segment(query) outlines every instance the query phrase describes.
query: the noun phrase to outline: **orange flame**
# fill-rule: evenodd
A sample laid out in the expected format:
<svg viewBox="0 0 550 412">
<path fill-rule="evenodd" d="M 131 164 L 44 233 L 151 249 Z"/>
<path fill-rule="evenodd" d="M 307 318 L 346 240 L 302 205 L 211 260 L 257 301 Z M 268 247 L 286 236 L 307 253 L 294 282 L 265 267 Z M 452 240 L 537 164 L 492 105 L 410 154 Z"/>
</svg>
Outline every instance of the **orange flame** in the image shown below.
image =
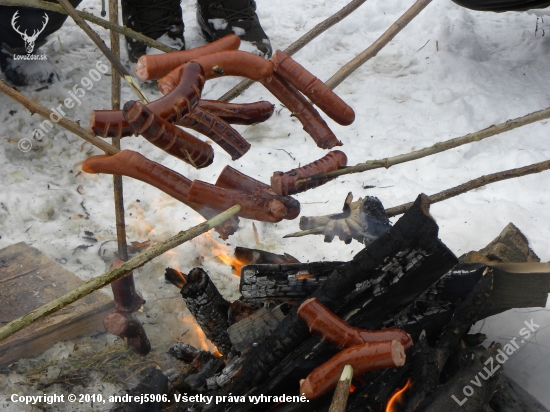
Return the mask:
<svg viewBox="0 0 550 412">
<path fill-rule="evenodd" d="M 402 404 L 403 400 L 403 395 L 405 391 L 409 389 L 411 385 L 411 381 L 412 380 L 408 379 L 406 385 L 401 389 L 396 392 L 390 399 L 388 403 L 386 408 L 386 412 L 397 412 L 398 410 L 397 406 Z"/>
<path fill-rule="evenodd" d="M 239 277 L 241 276 L 241 271 L 242 267 L 248 263 L 240 260 L 229 254 L 230 250 L 229 246 L 217 242 L 207 231 L 206 236 L 210 241 L 212 245 L 212 251 L 215 256 L 223 263 L 229 266 L 234 270 L 234 274 Z"/>
<path fill-rule="evenodd" d="M 309 278 L 313 278 L 315 276 L 311 274 L 300 274 L 296 276 L 296 279 L 299 280 L 304 280 Z"/>
<path fill-rule="evenodd" d="M 191 335 L 189 344 L 198 348 L 205 351 L 210 351 L 214 355 L 218 357 L 222 356 L 215 345 L 209 341 L 207 339 L 202 329 L 196 322 L 192 315 L 187 315 L 182 317 L 183 322 L 188 325 Z"/>
</svg>

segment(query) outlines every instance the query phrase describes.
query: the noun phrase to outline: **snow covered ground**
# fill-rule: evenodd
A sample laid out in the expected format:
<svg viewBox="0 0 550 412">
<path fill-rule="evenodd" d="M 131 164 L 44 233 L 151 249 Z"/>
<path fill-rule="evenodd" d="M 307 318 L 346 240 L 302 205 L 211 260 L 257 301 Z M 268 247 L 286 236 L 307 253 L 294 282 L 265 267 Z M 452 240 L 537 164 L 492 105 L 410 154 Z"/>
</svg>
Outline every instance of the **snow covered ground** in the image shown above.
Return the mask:
<svg viewBox="0 0 550 412">
<path fill-rule="evenodd" d="M 538 20 L 540 30 L 535 34 L 537 16 L 531 13 L 482 13 L 460 8 L 448 0 L 434 1 L 384 49 L 337 88 L 336 92 L 356 110 L 356 122 L 347 128 L 326 120 L 339 138 L 351 164 L 406 153 L 550 106 L 550 36 L 542 36 L 542 29 L 550 29 L 550 24 Z M 100 152 L 58 126 L 38 142 L 31 135 L 42 121 L 5 96 L 0 95 L 0 162 L 2 173 L 0 184 L 0 248 L 24 240 L 86 280 L 103 272 L 105 263 L 97 256 L 100 243 L 116 238 L 111 177 L 85 174 L 79 169 L 83 160 Z M 387 208 L 413 200 L 420 193 L 432 194 L 488 173 L 523 166 L 550 158 L 547 120 L 483 141 L 390 169 L 344 176 L 320 188 L 296 196 L 302 205 L 302 215 L 311 216 L 339 212 L 348 191 L 356 198 L 367 195 L 378 196 Z M 484 247 L 511 221 L 521 229 L 542 261 L 550 261 L 550 191 L 547 184 L 549 172 L 494 184 L 432 206 L 431 210 L 440 227 L 440 238 L 458 255 Z M 214 144 L 215 164 L 199 172 L 138 138 L 126 138 L 122 144 L 188 177 L 213 183 L 226 164 L 267 183 L 274 170 L 285 171 L 321 158 L 326 152 L 318 148 L 293 117 L 260 85 L 255 85 L 235 101 L 248 102 L 266 99 L 276 104 L 276 114 L 265 123 L 249 127 L 237 127 L 253 148 L 236 163 Z M 238 298 L 238 279 L 212 255 L 212 241 L 204 235 L 145 266 L 136 275 L 138 288 L 146 300 L 144 322 L 154 347 L 164 348 L 178 337 L 198 345 L 182 318 L 188 314 L 175 288 L 163 282 L 164 267 L 177 264 L 183 272 L 202 264 L 228 299 Z M 346 19 L 317 38 L 295 55 L 295 59 L 324 81 L 374 41 L 413 3 L 409 0 L 370 0 Z M 505 366 L 506 372 L 550 408 L 549 374 L 550 316 L 547 310 L 514 310 L 484 322 L 483 331 L 490 339 L 505 342 L 518 335 L 524 321 L 533 318 L 542 328 Z M 125 178 L 125 200 L 129 240 L 158 242 L 201 221 L 195 212 L 152 187 Z M 21 87 L 23 93 L 46 107 L 58 107 L 68 95 L 68 91 L 94 68 L 98 60 L 106 61 L 96 47 L 71 20 L 41 49 L 58 65 L 61 81 L 42 91 Z M 275 49 L 282 49 L 347 4 L 346 0 L 278 2 L 257 0 L 259 17 Z M 262 243 L 260 247 L 278 253 L 287 252 L 304 261 L 349 259 L 361 249 L 361 244 L 324 243 L 321 236 L 282 240 L 283 235 L 298 230 L 298 220 L 272 224 L 256 223 Z M 82 105 L 67 111 L 67 118 L 87 126 L 91 109 L 109 109 L 110 77 L 102 77 L 82 99 Z M 188 48 L 205 44 L 198 31 L 194 1 L 182 1 Z M 241 229 L 227 241 L 227 245 L 255 247 L 251 221 L 241 220 Z M 241 79 L 229 78 L 208 82 L 203 97 L 217 99 Z M 83 252 L 75 247 L 91 243 L 84 239 L 86 229 L 101 240 Z M 99 15 L 100 2 L 84 0 L 80 7 Z M 18 140 L 28 137 L 33 145 L 29 152 L 19 151 Z M 135 98 L 128 86 L 123 86 L 123 102 Z M 145 88 L 151 99 L 161 96 L 153 85 Z M 12 376 L 9 388 L 19 388 Z M 114 241 L 103 246 L 113 252 Z M 107 31 L 97 30 L 107 42 Z"/>
</svg>

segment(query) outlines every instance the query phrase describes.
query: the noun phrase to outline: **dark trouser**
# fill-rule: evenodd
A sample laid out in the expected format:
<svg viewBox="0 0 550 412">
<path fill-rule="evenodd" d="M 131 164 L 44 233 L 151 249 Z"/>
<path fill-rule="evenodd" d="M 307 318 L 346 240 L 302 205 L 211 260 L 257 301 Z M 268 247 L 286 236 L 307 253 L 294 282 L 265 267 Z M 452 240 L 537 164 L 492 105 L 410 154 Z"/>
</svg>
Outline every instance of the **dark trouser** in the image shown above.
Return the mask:
<svg viewBox="0 0 550 412">
<path fill-rule="evenodd" d="M 531 9 L 538 9 L 550 7 L 550 0 L 451 0 L 460 6 L 474 10 L 483 11 L 503 12 L 506 11 L 523 11 Z"/>
<path fill-rule="evenodd" d="M 21 35 L 14 30 L 11 22 L 14 14 L 19 11 L 15 26 L 20 32 L 32 35 L 34 31 L 42 28 L 44 20 L 44 13 L 47 13 L 49 20 L 43 31 L 38 36 L 35 42 L 34 51 L 46 42 L 46 37 L 59 29 L 66 20 L 68 16 L 63 14 L 33 8 L 0 6 L 0 41 L 8 51 L 18 54 L 26 54 L 25 43 Z M 70 3 L 76 8 L 82 0 L 70 0 Z"/>
</svg>

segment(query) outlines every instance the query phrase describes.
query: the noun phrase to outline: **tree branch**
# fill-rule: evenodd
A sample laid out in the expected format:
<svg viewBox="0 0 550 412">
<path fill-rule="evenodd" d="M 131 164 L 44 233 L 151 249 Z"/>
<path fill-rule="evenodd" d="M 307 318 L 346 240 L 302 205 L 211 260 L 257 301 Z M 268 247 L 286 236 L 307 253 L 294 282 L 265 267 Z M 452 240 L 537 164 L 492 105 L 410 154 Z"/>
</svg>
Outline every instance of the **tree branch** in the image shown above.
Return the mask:
<svg viewBox="0 0 550 412">
<path fill-rule="evenodd" d="M 66 129 L 90 143 L 108 154 L 113 155 L 120 152 L 120 150 L 98 137 L 93 135 L 81 127 L 77 124 L 62 117 L 57 123 Z M 21 104 L 29 110 L 31 114 L 37 113 L 49 120 L 52 113 L 52 111 L 33 101 L 6 84 L 4 81 L 0 80 L 0 91 Z"/>
<path fill-rule="evenodd" d="M 137 40 L 144 43 L 148 46 L 165 52 L 178 51 L 140 33 L 136 32 L 129 28 L 113 24 L 90 13 L 82 11 L 77 11 L 77 14 L 84 19 L 100 26 L 106 29 L 114 31 Z M 59 4 L 41 0 L 0 0 L 0 5 L 4 6 L 37 8 L 60 13 L 63 14 L 68 14 Z"/>
<path fill-rule="evenodd" d="M 327 81 L 325 82 L 328 87 L 332 89 L 335 88 L 350 75 L 362 65 L 373 57 L 398 34 L 401 30 L 407 26 L 410 21 L 420 13 L 432 0 L 417 0 L 415 4 L 410 8 L 379 38 L 368 48 L 345 65 Z"/>
<path fill-rule="evenodd" d="M 291 56 L 297 52 L 310 42 L 328 29 L 342 20 L 362 5 L 367 0 L 354 0 L 333 15 L 329 17 L 302 36 L 283 51 L 290 56 Z M 238 84 L 217 100 L 228 102 L 236 98 L 251 86 L 255 82 L 250 80 L 245 80 Z"/>
<path fill-rule="evenodd" d="M 308 178 L 298 180 L 295 184 L 302 184 L 310 181 L 315 180 L 355 173 L 381 168 L 389 168 L 395 165 L 415 160 L 458 147 L 467 144 L 480 141 L 489 137 L 508 131 L 542 120 L 550 118 L 550 107 L 542 110 L 489 127 L 480 131 L 468 134 L 464 136 L 437 143 L 432 146 L 408 153 L 392 157 L 369 161 L 327 173 L 313 175 Z"/>
<path fill-rule="evenodd" d="M 14 320 L 0 328 L 0 341 L 29 326 L 38 320 L 58 311 L 59 310 L 101 288 L 121 278 L 130 272 L 144 265 L 156 257 L 220 225 L 241 210 L 240 205 L 236 205 L 203 223 L 196 226 L 186 231 L 181 232 L 169 239 L 145 251 L 122 265 L 88 281 L 72 291 L 57 299 Z"/>
</svg>

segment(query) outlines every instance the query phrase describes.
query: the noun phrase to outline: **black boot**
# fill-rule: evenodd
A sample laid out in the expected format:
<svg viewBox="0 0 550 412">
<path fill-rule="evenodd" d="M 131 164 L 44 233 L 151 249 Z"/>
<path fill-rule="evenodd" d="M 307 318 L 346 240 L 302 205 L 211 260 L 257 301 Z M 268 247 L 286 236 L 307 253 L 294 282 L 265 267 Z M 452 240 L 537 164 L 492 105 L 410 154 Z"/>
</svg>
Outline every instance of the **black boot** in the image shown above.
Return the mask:
<svg viewBox="0 0 550 412">
<path fill-rule="evenodd" d="M 49 57 L 37 51 L 39 47 L 46 43 L 47 36 L 58 30 L 69 16 L 62 14 L 33 8 L 0 6 L 0 68 L 10 83 L 17 86 L 40 84 L 49 84 L 59 78 L 54 66 Z M 77 7 L 81 0 L 69 0 L 73 6 Z"/>
<path fill-rule="evenodd" d="M 252 0 L 198 0 L 197 9 L 197 18 L 199 25 L 206 40 L 210 42 L 221 38 L 229 34 L 237 34 L 244 41 L 252 43 L 257 49 L 257 54 L 266 57 L 271 57 L 272 51 L 271 45 L 268 37 L 261 26 L 256 11 L 256 3 Z"/>
<path fill-rule="evenodd" d="M 180 0 L 122 0 L 122 10 L 124 25 L 138 32 L 154 39 L 157 39 L 166 33 L 172 39 L 176 40 L 176 48 L 185 49 L 185 43 L 183 34 L 184 30 Z M 127 48 L 130 61 L 135 63 L 140 57 L 146 53 L 147 46 L 143 43 L 131 38 L 126 37 Z"/>
</svg>

